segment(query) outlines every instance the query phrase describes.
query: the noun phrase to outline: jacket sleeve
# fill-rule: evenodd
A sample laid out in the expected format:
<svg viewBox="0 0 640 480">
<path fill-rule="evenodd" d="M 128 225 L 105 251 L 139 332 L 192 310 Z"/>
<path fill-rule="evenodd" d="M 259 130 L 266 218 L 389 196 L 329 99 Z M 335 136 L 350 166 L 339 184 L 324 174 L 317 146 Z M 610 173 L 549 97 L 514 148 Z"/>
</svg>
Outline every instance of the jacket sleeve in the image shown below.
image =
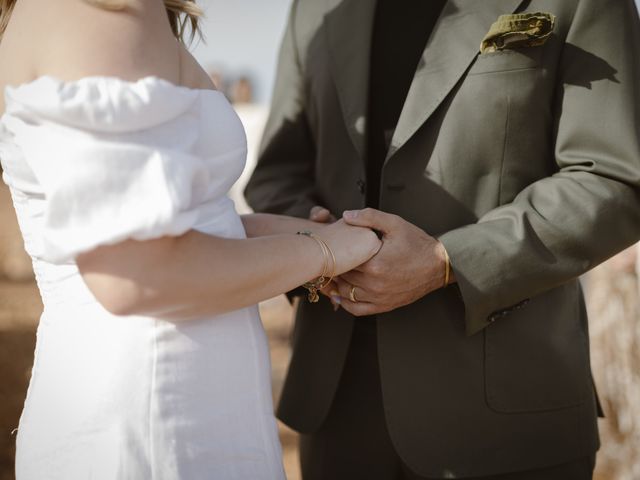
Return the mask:
<svg viewBox="0 0 640 480">
<path fill-rule="evenodd" d="M 557 172 L 528 186 L 512 202 L 489 212 L 476 223 L 445 233 L 440 239 L 449 253 L 466 309 L 466 328 L 469 335 L 476 333 L 497 318 L 505 317 L 514 305 L 577 277 L 640 238 L 640 30 L 637 12 L 632 0 L 609 2 L 598 0 L 580 0 L 567 35 L 558 71 L 554 160 L 557 165 Z M 580 62 L 579 52 L 586 52 L 606 62 L 616 74 L 603 79 Z"/>
<path fill-rule="evenodd" d="M 245 195 L 249 204 L 255 211 L 288 215 L 307 218 L 312 207 L 319 203 L 315 197 L 315 181 L 314 174 L 315 148 L 306 115 L 303 71 L 296 43 L 295 31 L 297 2 L 294 1 L 280 52 L 276 82 L 271 111 L 264 135 L 256 168 L 245 190 Z"/>
</svg>

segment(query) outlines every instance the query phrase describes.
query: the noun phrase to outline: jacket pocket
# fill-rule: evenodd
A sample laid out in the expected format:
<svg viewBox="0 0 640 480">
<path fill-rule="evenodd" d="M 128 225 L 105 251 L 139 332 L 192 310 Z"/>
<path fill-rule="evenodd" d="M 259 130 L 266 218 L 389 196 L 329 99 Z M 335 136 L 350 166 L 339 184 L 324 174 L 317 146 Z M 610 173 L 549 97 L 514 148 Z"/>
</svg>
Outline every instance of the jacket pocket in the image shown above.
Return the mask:
<svg viewBox="0 0 640 480">
<path fill-rule="evenodd" d="M 514 49 L 507 49 L 489 53 L 479 54 L 469 71 L 468 76 L 484 74 L 505 72 L 517 70 L 537 69 L 541 68 L 543 47 L 539 46 Z"/>
<path fill-rule="evenodd" d="M 485 389 L 487 405 L 495 411 L 505 413 L 520 413 L 553 410 L 577 406 L 585 402 L 589 397 L 590 388 L 588 344 L 585 319 L 581 318 L 579 283 L 574 281 L 531 299 L 527 306 L 513 312 L 485 329 Z"/>
</svg>

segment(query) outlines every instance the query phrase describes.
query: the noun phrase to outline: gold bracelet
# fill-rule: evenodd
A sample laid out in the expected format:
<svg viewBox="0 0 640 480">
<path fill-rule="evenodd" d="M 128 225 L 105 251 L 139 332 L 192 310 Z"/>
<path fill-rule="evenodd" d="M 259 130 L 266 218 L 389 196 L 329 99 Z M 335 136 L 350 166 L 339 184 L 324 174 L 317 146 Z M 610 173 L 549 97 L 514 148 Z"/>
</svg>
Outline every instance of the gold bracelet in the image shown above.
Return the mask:
<svg viewBox="0 0 640 480">
<path fill-rule="evenodd" d="M 334 254 L 326 242 L 309 231 L 301 231 L 296 234 L 307 236 L 315 240 L 321 248 L 324 259 L 323 267 L 321 275 L 315 279 L 305 283 L 303 287 L 309 291 L 308 297 L 309 303 L 317 303 L 319 299 L 318 291 L 321 290 L 331 283 L 335 275 L 336 265 L 336 260 Z M 329 268 L 330 260 L 331 260 L 331 271 Z"/>
<path fill-rule="evenodd" d="M 324 284 L 322 288 L 331 283 L 331 282 L 335 276 L 336 266 L 336 260 L 335 256 L 333 252 L 326 242 L 322 239 L 316 236 L 311 236 L 322 245 L 326 256 L 331 258 L 331 270 L 327 269 L 324 275 L 325 279 Z"/>
<path fill-rule="evenodd" d="M 316 241 L 320 246 L 323 252 L 325 259 L 322 275 L 313 281 L 320 286 L 320 290 L 330 283 L 333 279 L 335 275 L 336 263 L 335 255 L 327 244 L 319 237 L 308 231 L 301 232 L 297 234 L 308 236 Z M 329 268 L 329 259 L 331 259 L 331 271 Z M 329 270 L 331 273 L 329 276 Z"/>
<path fill-rule="evenodd" d="M 297 232 L 298 235 L 304 235 L 314 239 L 320 247 L 323 254 L 324 260 L 322 272 L 320 276 L 313 280 L 302 285 L 309 291 L 308 297 L 309 303 L 317 303 L 319 300 L 318 290 L 320 290 L 326 286 L 326 276 L 328 272 L 328 261 L 329 257 L 328 252 L 328 248 L 325 243 L 308 231 L 304 231 L 302 232 Z"/>
<path fill-rule="evenodd" d="M 446 249 L 443 244 L 443 248 L 445 256 L 445 276 L 444 283 L 443 287 L 447 287 L 449 284 L 451 271 L 451 267 L 450 258 Z"/>
</svg>

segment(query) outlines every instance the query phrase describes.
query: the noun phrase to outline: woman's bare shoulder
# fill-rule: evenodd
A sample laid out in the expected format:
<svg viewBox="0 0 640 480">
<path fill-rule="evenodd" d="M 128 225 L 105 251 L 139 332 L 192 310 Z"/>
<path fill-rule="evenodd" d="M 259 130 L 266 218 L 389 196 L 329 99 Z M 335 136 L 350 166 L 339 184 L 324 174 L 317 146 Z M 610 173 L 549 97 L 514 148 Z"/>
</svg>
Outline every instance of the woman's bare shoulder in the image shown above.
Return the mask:
<svg viewBox="0 0 640 480">
<path fill-rule="evenodd" d="M 59 0 L 53 1 L 31 0 L 20 0 L 11 19 L 0 49 L 0 58 L 4 57 L 16 70 L 32 76 L 50 75 L 63 80 L 73 80 L 88 76 L 114 76 L 129 80 L 135 80 L 148 75 L 156 75 L 170 79 L 176 70 L 178 46 L 170 30 L 163 3 L 159 0 L 128 0 L 128 6 L 120 10 L 112 10 L 99 7 L 86 0 Z"/>
<path fill-rule="evenodd" d="M 211 77 L 188 50 L 184 49 L 182 51 L 182 65 L 181 83 L 185 86 L 200 89 L 217 89 Z"/>
</svg>

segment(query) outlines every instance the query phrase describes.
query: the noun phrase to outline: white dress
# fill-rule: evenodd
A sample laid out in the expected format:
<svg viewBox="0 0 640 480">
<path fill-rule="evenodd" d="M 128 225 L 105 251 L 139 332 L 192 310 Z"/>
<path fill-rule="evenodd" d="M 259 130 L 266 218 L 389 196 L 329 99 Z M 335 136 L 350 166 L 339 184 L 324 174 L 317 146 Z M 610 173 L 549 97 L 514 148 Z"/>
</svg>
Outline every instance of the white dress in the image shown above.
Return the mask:
<svg viewBox="0 0 640 480">
<path fill-rule="evenodd" d="M 268 347 L 256 306 L 180 324 L 143 316 L 117 317 L 104 310 L 85 286 L 74 261 L 79 253 L 127 239 L 143 240 L 183 234 L 191 229 L 226 238 L 244 238 L 244 228 L 227 193 L 244 168 L 247 141 L 240 121 L 222 94 L 211 90 L 183 88 L 153 76 L 132 83 L 109 77 L 88 77 L 71 83 L 45 77 L 6 91 L 6 112 L 0 121 L 0 154 L 5 180 L 11 191 L 27 251 L 31 256 L 45 308 L 38 328 L 35 362 L 17 437 L 16 471 L 18 480 L 211 479 L 227 480 L 284 479 L 277 429 L 272 407 Z"/>
</svg>

